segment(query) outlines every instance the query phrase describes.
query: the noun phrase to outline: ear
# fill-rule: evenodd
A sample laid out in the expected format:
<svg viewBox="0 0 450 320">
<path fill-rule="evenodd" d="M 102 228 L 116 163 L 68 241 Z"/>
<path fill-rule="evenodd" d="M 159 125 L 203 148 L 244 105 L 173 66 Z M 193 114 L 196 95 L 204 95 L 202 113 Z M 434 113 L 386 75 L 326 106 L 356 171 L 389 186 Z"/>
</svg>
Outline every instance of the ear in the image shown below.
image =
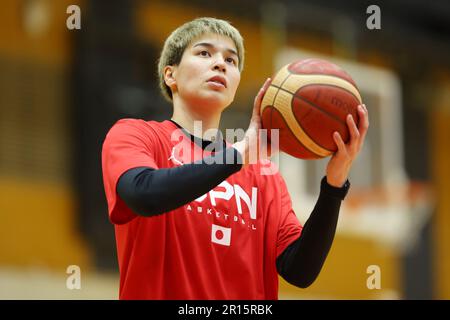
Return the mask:
<svg viewBox="0 0 450 320">
<path fill-rule="evenodd" d="M 164 76 L 164 80 L 166 84 L 172 91 L 173 93 L 176 89 L 176 85 L 177 85 L 175 77 L 176 69 L 176 67 L 174 66 L 165 66 L 163 72 Z"/>
</svg>

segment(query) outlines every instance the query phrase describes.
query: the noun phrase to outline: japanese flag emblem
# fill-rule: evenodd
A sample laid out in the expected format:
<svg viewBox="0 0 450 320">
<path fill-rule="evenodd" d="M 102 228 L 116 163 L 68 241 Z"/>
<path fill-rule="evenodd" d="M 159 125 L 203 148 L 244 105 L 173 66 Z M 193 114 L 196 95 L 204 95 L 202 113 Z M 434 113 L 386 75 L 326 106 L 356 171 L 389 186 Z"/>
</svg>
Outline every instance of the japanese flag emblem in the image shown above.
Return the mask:
<svg viewBox="0 0 450 320">
<path fill-rule="evenodd" d="M 211 241 L 214 243 L 226 246 L 230 246 L 231 238 L 231 228 L 228 228 L 212 224 Z"/>
</svg>

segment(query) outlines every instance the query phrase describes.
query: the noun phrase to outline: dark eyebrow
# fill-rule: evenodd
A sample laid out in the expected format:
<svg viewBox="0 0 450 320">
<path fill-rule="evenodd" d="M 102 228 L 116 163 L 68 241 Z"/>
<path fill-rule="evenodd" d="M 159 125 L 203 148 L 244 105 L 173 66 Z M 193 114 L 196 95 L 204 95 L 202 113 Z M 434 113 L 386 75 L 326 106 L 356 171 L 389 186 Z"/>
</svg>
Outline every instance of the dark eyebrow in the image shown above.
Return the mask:
<svg viewBox="0 0 450 320">
<path fill-rule="evenodd" d="M 202 43 L 198 43 L 193 46 L 193 48 L 197 47 L 198 46 L 203 46 L 211 48 L 214 48 L 215 46 L 213 44 L 205 42 L 200 42 Z M 230 48 L 225 49 L 232 54 L 236 55 L 237 56 L 238 56 L 237 52 L 234 50 Z"/>
</svg>

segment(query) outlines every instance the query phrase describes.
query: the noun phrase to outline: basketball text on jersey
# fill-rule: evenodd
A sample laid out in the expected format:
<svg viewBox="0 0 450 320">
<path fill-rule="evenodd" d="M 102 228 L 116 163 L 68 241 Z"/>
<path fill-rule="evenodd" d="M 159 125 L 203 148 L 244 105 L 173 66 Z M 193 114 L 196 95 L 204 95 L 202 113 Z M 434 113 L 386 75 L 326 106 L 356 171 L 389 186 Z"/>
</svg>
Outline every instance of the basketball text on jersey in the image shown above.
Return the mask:
<svg viewBox="0 0 450 320">
<path fill-rule="evenodd" d="M 223 223 L 231 226 L 240 225 L 251 231 L 256 230 L 257 206 L 257 200 L 258 188 L 252 186 L 251 197 L 239 184 L 231 184 L 225 180 L 212 190 L 186 205 L 186 212 L 198 215 L 202 214 L 213 217 L 217 220 L 223 221 Z M 232 228 L 212 224 L 211 235 L 211 241 L 214 243 L 227 246 L 231 246 L 231 238 Z M 226 212 L 216 208 L 220 202 L 226 202 L 219 207 L 228 209 Z M 233 212 L 233 207 L 229 202 L 231 201 L 236 204 L 237 212 Z M 243 207 L 247 209 L 248 215 L 244 215 Z M 204 200 L 209 199 L 209 203 Z M 220 188 L 225 190 L 217 190 Z"/>
</svg>

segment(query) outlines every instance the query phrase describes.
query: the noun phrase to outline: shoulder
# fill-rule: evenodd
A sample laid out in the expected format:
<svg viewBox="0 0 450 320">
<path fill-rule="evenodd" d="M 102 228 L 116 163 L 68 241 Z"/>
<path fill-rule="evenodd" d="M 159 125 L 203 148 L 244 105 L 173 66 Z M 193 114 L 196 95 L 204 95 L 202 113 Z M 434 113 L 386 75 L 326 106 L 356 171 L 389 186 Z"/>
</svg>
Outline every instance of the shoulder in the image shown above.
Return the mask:
<svg viewBox="0 0 450 320">
<path fill-rule="evenodd" d="M 106 140 L 114 138 L 124 138 L 128 137 L 147 138 L 154 138 L 162 135 L 170 131 L 170 126 L 167 121 L 157 122 L 159 121 L 146 121 L 142 119 L 125 118 L 119 120 L 111 127 L 106 135 Z"/>
<path fill-rule="evenodd" d="M 125 119 L 121 119 L 114 123 L 108 131 L 106 135 L 107 138 L 116 135 L 118 135 L 126 133 L 130 131 L 134 131 L 139 130 L 143 128 L 143 123 L 144 121 L 140 119 L 124 118 Z"/>
<path fill-rule="evenodd" d="M 166 127 L 167 127 L 166 122 L 166 121 L 161 122 L 155 121 L 146 121 L 142 119 L 126 118 L 124 118 L 119 120 L 110 128 L 109 132 L 114 131 L 130 129 L 132 130 L 135 129 L 139 129 L 144 131 L 162 129 Z"/>
<path fill-rule="evenodd" d="M 140 119 L 133 119 L 125 118 L 119 120 L 110 128 L 105 137 L 102 146 L 102 153 L 106 154 L 112 150 L 121 151 L 126 150 L 147 149 L 156 147 L 161 145 L 161 139 L 169 139 L 170 135 L 169 131 L 165 130 L 166 124 L 154 121 L 147 121 Z"/>
</svg>

